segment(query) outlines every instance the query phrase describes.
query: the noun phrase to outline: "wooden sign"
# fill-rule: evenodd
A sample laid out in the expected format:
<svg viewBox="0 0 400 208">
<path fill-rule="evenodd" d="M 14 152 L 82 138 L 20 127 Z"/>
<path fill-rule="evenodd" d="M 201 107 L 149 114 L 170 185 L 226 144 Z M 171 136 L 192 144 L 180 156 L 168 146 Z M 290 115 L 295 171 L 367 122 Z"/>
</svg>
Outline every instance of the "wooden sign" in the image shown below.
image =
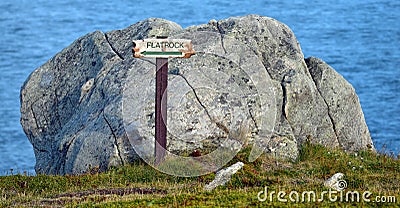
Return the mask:
<svg viewBox="0 0 400 208">
<path fill-rule="evenodd" d="M 133 56 L 136 58 L 156 58 L 156 81 L 155 104 L 155 164 L 158 165 L 163 161 L 166 154 L 167 138 L 167 97 L 168 63 L 168 58 L 189 58 L 196 53 L 194 52 L 191 40 L 181 39 L 167 39 L 165 36 L 159 39 L 152 39 L 136 40 L 134 41 Z"/>
<path fill-rule="evenodd" d="M 134 40 L 134 46 L 133 50 L 135 58 L 190 58 L 195 52 L 192 45 L 191 40 L 183 39 L 146 39 L 142 40 Z"/>
</svg>

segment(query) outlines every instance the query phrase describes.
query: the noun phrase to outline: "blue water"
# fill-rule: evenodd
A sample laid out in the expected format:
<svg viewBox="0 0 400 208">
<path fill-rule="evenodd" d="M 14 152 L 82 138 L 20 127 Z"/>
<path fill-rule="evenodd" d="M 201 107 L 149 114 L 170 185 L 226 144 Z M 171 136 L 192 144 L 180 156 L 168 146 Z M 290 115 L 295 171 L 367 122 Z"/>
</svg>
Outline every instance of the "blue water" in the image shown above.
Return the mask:
<svg viewBox="0 0 400 208">
<path fill-rule="evenodd" d="M 19 89 L 30 73 L 79 37 L 95 30 L 109 31 L 115 29 L 121 29 L 149 17 L 165 18 L 176 22 L 184 27 L 205 23 L 212 19 L 222 19 L 232 16 L 251 14 L 258 14 L 272 17 L 285 23 L 294 31 L 306 56 L 318 56 L 331 65 L 351 83 L 358 93 L 373 140 L 378 150 L 386 147 L 386 151 L 392 151 L 397 154 L 400 150 L 400 101 L 399 97 L 400 85 L 400 0 L 364 0 L 360 1 L 342 0 L 303 0 L 285 1 L 279 0 L 259 1 L 206 0 L 200 1 L 180 0 L 134 1 L 64 1 L 58 0 L 50 1 L 2 0 L 0 4 L 0 161 L 0 176 L 9 173 L 12 167 L 14 173 L 26 170 L 33 173 L 35 160 L 32 147 L 24 134 L 19 122 Z"/>
</svg>

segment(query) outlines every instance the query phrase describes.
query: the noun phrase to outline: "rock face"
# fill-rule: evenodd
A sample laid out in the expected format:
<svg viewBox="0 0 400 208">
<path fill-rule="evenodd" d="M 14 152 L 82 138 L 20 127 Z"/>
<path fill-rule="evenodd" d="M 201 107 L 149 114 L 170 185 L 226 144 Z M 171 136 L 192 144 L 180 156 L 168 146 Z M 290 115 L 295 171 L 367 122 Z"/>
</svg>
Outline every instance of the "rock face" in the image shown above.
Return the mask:
<svg viewBox="0 0 400 208">
<path fill-rule="evenodd" d="M 197 54 L 189 59 L 173 59 L 169 60 L 168 97 L 168 150 L 177 154 L 199 150 L 203 153 L 219 147 L 232 131 L 247 129 L 248 143 L 260 141 L 266 152 L 280 158 L 293 160 L 297 158 L 299 147 L 305 140 L 331 147 L 338 147 L 351 151 L 374 149 L 357 96 L 352 86 L 328 65 L 319 59 L 309 58 L 305 60 L 294 34 L 287 26 L 271 18 L 252 15 L 241 17 L 236 17 L 184 29 L 175 23 L 160 19 L 147 19 L 124 29 L 105 33 L 98 31 L 85 35 L 74 42 L 32 73 L 21 88 L 21 124 L 34 148 L 36 159 L 36 172 L 46 174 L 82 174 L 94 168 L 103 171 L 112 166 L 123 165 L 139 158 L 131 144 L 136 137 L 147 143 L 150 152 L 154 146 L 154 109 L 155 65 L 152 59 L 134 59 L 131 52 L 134 40 L 162 36 L 192 39 Z M 248 128 L 238 128 L 244 125 Z"/>
<path fill-rule="evenodd" d="M 363 113 L 360 106 L 358 97 L 353 87 L 340 75 L 331 67 L 320 59 L 312 57 L 306 59 L 307 65 L 313 80 L 327 107 L 328 107 L 328 114 L 331 120 L 336 136 L 341 147 L 346 147 L 345 150 L 355 151 L 371 145 L 369 130 L 365 122 Z M 354 140 L 354 138 L 359 138 L 358 140 Z"/>
</svg>

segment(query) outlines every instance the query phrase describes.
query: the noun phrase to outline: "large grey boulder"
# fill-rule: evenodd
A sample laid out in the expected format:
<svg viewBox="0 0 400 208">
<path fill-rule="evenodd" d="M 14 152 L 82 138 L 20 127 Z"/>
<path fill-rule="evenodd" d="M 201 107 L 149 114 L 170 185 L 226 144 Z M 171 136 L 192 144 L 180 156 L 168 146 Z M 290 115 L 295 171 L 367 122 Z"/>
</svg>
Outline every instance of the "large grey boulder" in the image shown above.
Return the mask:
<svg viewBox="0 0 400 208">
<path fill-rule="evenodd" d="M 171 59 L 169 63 L 168 100 L 168 150 L 177 154 L 186 154 L 196 150 L 206 153 L 226 144 L 227 139 L 237 130 L 236 134 L 247 135 L 249 144 L 259 141 L 265 152 L 280 158 L 293 160 L 297 158 L 299 147 L 305 140 L 331 147 L 338 147 L 351 151 L 374 148 L 355 91 L 348 82 L 325 63 L 318 59 L 312 58 L 305 60 L 294 34 L 287 26 L 271 18 L 252 15 L 226 19 L 184 29 L 175 23 L 160 19 L 147 19 L 124 29 L 105 33 L 98 31 L 85 35 L 60 52 L 30 75 L 21 89 L 21 124 L 34 148 L 36 159 L 36 172 L 47 174 L 82 174 L 94 168 L 103 171 L 112 166 L 123 165 L 139 158 L 132 144 L 140 140 L 142 149 L 154 150 L 154 91 L 155 65 L 152 59 L 134 59 L 132 55 L 133 40 L 162 36 L 192 39 L 197 54 L 189 59 Z M 243 143 L 227 142 L 235 149 Z"/>
</svg>

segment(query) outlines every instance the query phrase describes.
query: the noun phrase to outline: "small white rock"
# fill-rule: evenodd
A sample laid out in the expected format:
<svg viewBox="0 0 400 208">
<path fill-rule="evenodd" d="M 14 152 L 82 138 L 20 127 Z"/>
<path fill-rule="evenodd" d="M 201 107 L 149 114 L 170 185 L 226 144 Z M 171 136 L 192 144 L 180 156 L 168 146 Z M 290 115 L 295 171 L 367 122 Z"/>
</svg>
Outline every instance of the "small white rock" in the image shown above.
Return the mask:
<svg viewBox="0 0 400 208">
<path fill-rule="evenodd" d="M 335 174 L 324 182 L 324 186 L 331 188 L 335 190 L 339 191 L 343 190 L 343 186 L 342 181 L 343 183 L 342 177 L 343 179 L 344 175 L 343 173 L 337 173 Z"/>
<path fill-rule="evenodd" d="M 244 166 L 245 165 L 241 162 L 238 162 L 233 165 L 217 172 L 214 180 L 210 183 L 206 185 L 205 184 L 204 190 L 209 191 L 213 190 L 214 189 L 219 186 L 226 184 L 231 178 L 232 175 L 234 174 Z"/>
</svg>

